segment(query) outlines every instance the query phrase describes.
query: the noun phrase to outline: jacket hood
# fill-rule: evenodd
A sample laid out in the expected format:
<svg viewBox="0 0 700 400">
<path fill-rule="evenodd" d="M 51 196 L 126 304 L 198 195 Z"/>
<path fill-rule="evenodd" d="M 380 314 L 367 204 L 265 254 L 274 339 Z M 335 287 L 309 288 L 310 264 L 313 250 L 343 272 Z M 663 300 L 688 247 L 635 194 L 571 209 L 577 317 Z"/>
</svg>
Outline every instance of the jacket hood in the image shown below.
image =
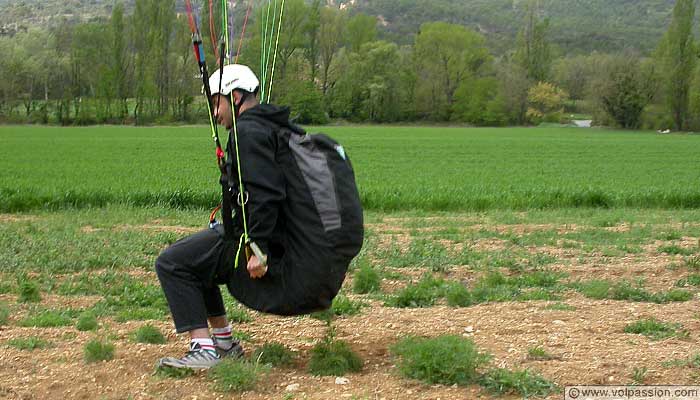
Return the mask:
<svg viewBox="0 0 700 400">
<path fill-rule="evenodd" d="M 274 125 L 287 128 L 299 134 L 305 134 L 305 130 L 297 125 L 289 121 L 290 110 L 289 107 L 280 106 L 269 104 L 260 104 L 247 110 L 240 115 L 239 119 L 253 119 L 266 125 Z"/>
</svg>

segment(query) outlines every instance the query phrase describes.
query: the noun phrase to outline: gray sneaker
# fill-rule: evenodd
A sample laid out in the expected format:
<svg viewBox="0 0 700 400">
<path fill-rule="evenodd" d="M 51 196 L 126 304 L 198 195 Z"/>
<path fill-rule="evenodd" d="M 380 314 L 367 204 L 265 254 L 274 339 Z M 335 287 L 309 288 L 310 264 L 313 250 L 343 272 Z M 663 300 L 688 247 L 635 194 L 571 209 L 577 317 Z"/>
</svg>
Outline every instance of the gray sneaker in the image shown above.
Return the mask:
<svg viewBox="0 0 700 400">
<path fill-rule="evenodd" d="M 244 351 L 238 340 L 234 340 L 233 344 L 231 348 L 227 350 L 220 347 L 214 337 L 212 337 L 215 347 L 220 358 L 232 357 L 235 358 L 240 358 L 244 356 Z"/>
<path fill-rule="evenodd" d="M 208 369 L 218 364 L 221 360 L 220 356 L 209 351 L 203 350 L 197 342 L 190 345 L 190 349 L 186 355 L 181 358 L 167 357 L 159 360 L 158 366 L 165 366 L 175 368 L 204 369 Z"/>
</svg>

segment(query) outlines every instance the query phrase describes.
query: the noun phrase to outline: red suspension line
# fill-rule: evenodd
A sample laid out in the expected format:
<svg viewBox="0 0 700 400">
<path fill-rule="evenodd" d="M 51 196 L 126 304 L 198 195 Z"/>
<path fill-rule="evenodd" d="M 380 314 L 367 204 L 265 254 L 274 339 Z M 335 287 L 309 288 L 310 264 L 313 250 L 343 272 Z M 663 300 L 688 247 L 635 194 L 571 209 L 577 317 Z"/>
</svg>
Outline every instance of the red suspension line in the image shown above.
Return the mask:
<svg viewBox="0 0 700 400">
<path fill-rule="evenodd" d="M 246 14 L 242 30 L 236 55 L 234 63 L 236 64 L 238 63 L 238 59 L 241 53 L 242 45 L 247 25 L 252 5 L 252 3 L 249 3 Z"/>
</svg>

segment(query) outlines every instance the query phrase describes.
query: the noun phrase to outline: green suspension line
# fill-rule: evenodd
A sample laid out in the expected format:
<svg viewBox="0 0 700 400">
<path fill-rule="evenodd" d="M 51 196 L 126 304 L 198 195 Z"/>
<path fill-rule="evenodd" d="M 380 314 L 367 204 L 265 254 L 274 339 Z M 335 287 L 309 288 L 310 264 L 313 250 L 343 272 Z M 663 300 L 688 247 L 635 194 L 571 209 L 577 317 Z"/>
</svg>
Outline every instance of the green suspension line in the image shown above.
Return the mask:
<svg viewBox="0 0 700 400">
<path fill-rule="evenodd" d="M 221 0 L 222 14 L 222 27 L 223 43 L 225 47 L 225 58 L 230 61 L 230 53 L 229 55 L 230 50 L 228 22 L 228 8 L 226 0 Z M 222 59 L 220 67 L 223 68 L 224 64 L 225 65 L 229 63 Z"/>
<path fill-rule="evenodd" d="M 261 72 L 260 76 L 261 80 L 261 99 L 264 99 L 265 90 L 266 86 L 266 74 L 268 59 L 267 61 L 265 49 L 267 42 L 268 34 L 268 30 L 270 11 L 271 3 L 270 5 L 270 0 L 268 0 L 267 13 L 264 12 L 264 6 L 263 11 L 265 21 L 262 27 L 263 32 L 262 36 L 261 53 Z"/>
<path fill-rule="evenodd" d="M 272 88 L 274 77 L 274 75 L 278 50 L 280 35 L 282 24 L 283 13 L 284 13 L 285 0 L 282 0 L 277 35 L 274 54 L 272 67 L 269 86 L 267 103 L 269 103 L 271 98 Z"/>
<path fill-rule="evenodd" d="M 273 44 L 273 40 L 275 36 L 275 23 L 277 19 L 277 0 L 274 0 L 273 17 L 270 21 L 270 31 L 268 43 L 268 47 L 266 53 L 266 58 L 265 56 L 266 63 L 264 71 L 264 82 L 268 82 L 268 78 L 270 77 L 269 67 L 270 61 L 270 57 L 272 50 Z M 261 99 L 262 104 L 266 102 L 264 95 Z"/>
</svg>

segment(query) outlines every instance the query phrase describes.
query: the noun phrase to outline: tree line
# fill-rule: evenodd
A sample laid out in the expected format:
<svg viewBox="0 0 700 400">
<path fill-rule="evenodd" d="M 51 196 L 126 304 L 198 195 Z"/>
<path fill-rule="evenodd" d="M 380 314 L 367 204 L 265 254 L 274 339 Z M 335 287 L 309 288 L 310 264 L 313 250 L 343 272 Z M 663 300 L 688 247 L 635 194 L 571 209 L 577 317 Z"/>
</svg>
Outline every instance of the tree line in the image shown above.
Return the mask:
<svg viewBox="0 0 700 400">
<path fill-rule="evenodd" d="M 410 45 L 380 39 L 378 18 L 360 13 L 351 14 L 336 7 L 322 5 L 321 1 L 286 0 L 279 44 L 277 48 L 272 102 L 289 105 L 299 123 L 323 124 L 333 120 L 380 123 L 411 122 L 461 123 L 482 126 L 525 125 L 545 122 L 565 123 L 574 118 L 592 118 L 599 124 L 631 128 L 700 130 L 700 70 L 697 65 L 698 51 L 693 33 L 695 6 L 693 0 L 677 0 L 667 32 L 649 56 L 630 51 L 614 54 L 597 53 L 572 56 L 562 55 L 550 42 L 551 20 L 542 17 L 537 1 L 529 1 L 517 37 L 509 50 L 495 54 L 484 35 L 461 25 L 439 22 L 423 23 Z M 12 123 L 49 123 L 62 125 L 184 123 L 203 122 L 207 114 L 191 46 L 187 16 L 176 11 L 175 0 L 137 0 L 131 15 L 117 2 L 109 18 L 81 24 L 64 23 L 47 29 L 37 27 L 0 39 L 0 68 L 4 78 L 0 83 L 0 121 Z M 266 1 L 252 11 L 239 60 L 259 72 L 264 58 Z M 209 43 L 209 3 L 192 1 L 201 10 L 203 38 Z M 246 9 L 240 7 L 235 10 L 236 26 L 241 28 Z M 207 57 L 212 71 L 216 68 L 213 46 L 209 44 Z M 222 11 L 213 7 L 214 21 Z"/>
</svg>

